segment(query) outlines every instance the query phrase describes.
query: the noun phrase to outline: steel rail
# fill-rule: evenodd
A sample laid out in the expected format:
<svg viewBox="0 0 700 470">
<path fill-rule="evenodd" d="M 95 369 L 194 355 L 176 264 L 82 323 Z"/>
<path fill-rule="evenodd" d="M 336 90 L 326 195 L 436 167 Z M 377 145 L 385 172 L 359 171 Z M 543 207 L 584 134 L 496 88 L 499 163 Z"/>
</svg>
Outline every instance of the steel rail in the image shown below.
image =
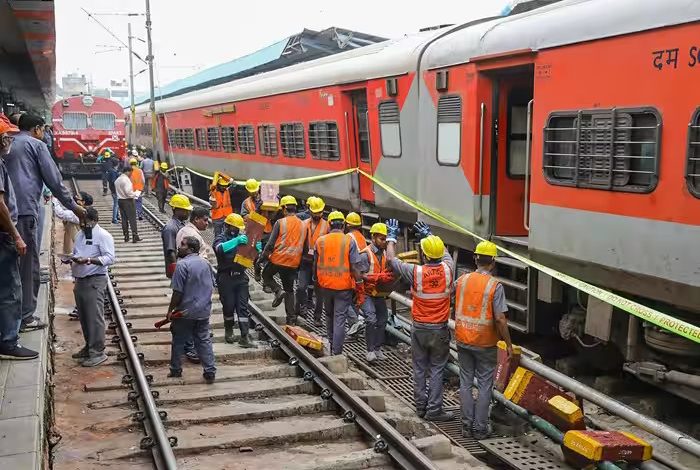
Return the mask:
<svg viewBox="0 0 700 470">
<path fill-rule="evenodd" d="M 153 456 L 155 467 L 160 470 L 177 470 L 177 464 L 172 447 L 177 444 L 176 438 L 169 439 L 161 418 L 166 416 L 158 411 L 150 385 L 141 363 L 141 356 L 136 350 L 132 337 L 113 284 L 110 273 L 106 274 L 108 292 L 113 318 L 117 324 L 119 333 L 118 337 L 122 354 L 127 372 L 135 381 L 137 390 L 129 394 L 130 400 L 135 400 L 140 413 L 144 413 L 142 422 L 147 436 L 141 440 L 140 447 L 150 449 Z M 76 194 L 80 191 L 76 180 L 72 177 L 72 184 Z M 141 415 L 136 414 L 136 421 L 141 421 Z"/>
<path fill-rule="evenodd" d="M 400 433 L 383 419 L 367 404 L 354 394 L 351 390 L 312 355 L 282 330 L 273 320 L 268 317 L 253 303 L 249 302 L 249 309 L 259 326 L 272 340 L 273 347 L 279 347 L 289 358 L 290 364 L 297 364 L 304 372 L 304 379 L 313 381 L 322 389 L 322 397 L 333 400 L 344 412 L 344 419 L 350 422 L 355 422 L 370 436 L 375 439 L 375 450 L 379 452 L 387 452 L 397 464 L 406 469 L 436 469 L 431 460 L 411 443 Z"/>
<path fill-rule="evenodd" d="M 520 360 L 520 364 L 550 381 L 599 406 L 609 412 L 637 426 L 667 442 L 695 456 L 700 458 L 700 442 L 692 437 L 657 420 L 642 414 L 609 396 L 603 394 L 598 391 L 547 366 L 542 363 L 523 354 Z M 407 307 L 412 307 L 412 300 L 398 293 L 391 293 L 390 298 Z M 454 322 L 450 322 L 450 328 L 454 330 Z M 389 325 L 386 330 L 393 329 Z"/>
</svg>

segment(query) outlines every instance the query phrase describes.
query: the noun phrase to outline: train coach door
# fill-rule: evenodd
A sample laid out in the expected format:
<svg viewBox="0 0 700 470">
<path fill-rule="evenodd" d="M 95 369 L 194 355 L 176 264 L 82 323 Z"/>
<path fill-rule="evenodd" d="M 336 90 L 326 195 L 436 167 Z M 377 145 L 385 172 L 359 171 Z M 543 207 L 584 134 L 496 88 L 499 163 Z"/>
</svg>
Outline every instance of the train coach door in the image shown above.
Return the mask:
<svg viewBox="0 0 700 470">
<path fill-rule="evenodd" d="M 491 176 L 492 194 L 491 211 L 492 231 L 496 236 L 513 237 L 527 237 L 529 229 L 528 219 L 529 209 L 529 195 L 525 193 L 529 190 L 531 130 L 531 110 L 533 95 L 533 81 L 532 68 L 528 66 L 497 71 L 494 77 L 494 107 L 497 111 L 494 115 L 494 145 L 492 149 L 492 172 Z"/>
<path fill-rule="evenodd" d="M 372 163 L 372 158 L 370 144 L 369 119 L 369 113 L 367 101 L 366 89 L 361 89 L 348 92 L 352 103 L 352 114 L 346 115 L 349 143 L 350 151 L 350 155 L 355 156 L 349 160 L 359 168 L 369 174 L 373 174 Z M 374 189 L 372 181 L 365 177 L 360 175 L 359 179 L 360 195 L 362 201 L 374 202 Z"/>
</svg>

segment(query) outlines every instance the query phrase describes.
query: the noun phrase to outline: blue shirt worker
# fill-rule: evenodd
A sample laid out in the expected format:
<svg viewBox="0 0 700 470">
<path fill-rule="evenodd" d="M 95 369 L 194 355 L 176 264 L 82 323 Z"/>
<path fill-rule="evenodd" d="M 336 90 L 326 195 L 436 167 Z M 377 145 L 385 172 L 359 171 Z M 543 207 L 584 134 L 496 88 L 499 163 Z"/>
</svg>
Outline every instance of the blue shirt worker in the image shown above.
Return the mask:
<svg viewBox="0 0 700 470">
<path fill-rule="evenodd" d="M 248 310 L 249 290 L 249 279 L 246 273 L 246 267 L 236 262 L 236 255 L 240 246 L 248 244 L 248 238 L 244 232 L 245 228 L 243 217 L 239 214 L 232 213 L 225 218 L 223 232 L 216 237 L 213 245 L 217 259 L 217 283 L 220 299 L 222 304 L 225 330 L 225 342 L 234 343 L 234 335 L 233 330 L 235 322 L 235 317 L 237 313 L 240 332 L 239 345 L 244 348 L 252 348 L 256 347 L 249 337 L 249 314 Z M 261 242 L 257 242 L 257 249 L 261 251 Z"/>
<path fill-rule="evenodd" d="M 26 255 L 27 247 L 15 225 L 17 221 L 17 210 L 14 190 L 6 168 L 4 159 L 12 146 L 13 136 L 20 130 L 9 121 L 5 115 L 0 114 L 0 267 L 0 333 L 0 359 L 26 360 L 38 357 L 38 352 L 24 347 L 19 344 L 19 333 L 22 316 L 22 292 L 20 272 L 20 257 Z"/>
<path fill-rule="evenodd" d="M 453 413 L 443 411 L 443 376 L 445 367 L 449 358 L 450 333 L 448 323 L 450 316 L 450 300 L 454 279 L 454 263 L 443 242 L 438 236 L 432 235 L 428 226 L 422 222 L 414 224 L 414 231 L 420 239 L 420 247 L 426 261 L 424 265 L 413 265 L 396 259 L 395 250 L 396 241 L 400 232 L 398 220 L 390 218 L 387 222 L 387 259 L 395 273 L 411 285 L 411 291 L 413 302 L 411 312 L 413 321 L 411 339 L 411 346 L 414 380 L 414 395 L 417 415 L 431 421 L 449 421 L 453 419 Z"/>
<path fill-rule="evenodd" d="M 343 347 L 346 334 L 346 323 L 348 316 L 353 315 L 347 311 L 353 308 L 353 295 L 356 283 L 362 283 L 361 270 L 361 260 L 355 241 L 351 236 L 344 233 L 345 217 L 338 211 L 333 211 L 328 215 L 329 233 L 319 238 L 314 248 L 314 278 L 319 289 L 320 298 L 323 299 L 326 313 L 327 331 L 332 355 L 342 354 Z"/>
<path fill-rule="evenodd" d="M 204 380 L 209 384 L 214 383 L 216 370 L 212 343 L 209 330 L 214 280 L 210 264 L 206 260 L 199 256 L 200 242 L 194 237 L 185 237 L 178 249 L 179 260 L 172 278 L 172 295 L 167 317 L 171 319 L 171 332 L 172 336 L 170 372 L 168 377 L 182 377 L 181 357 L 185 351 L 185 343 L 192 340 L 202 363 Z M 177 312 L 183 316 L 178 317 Z"/>
<path fill-rule="evenodd" d="M 104 229 L 98 225 L 99 218 L 97 210 L 88 206 L 86 219 L 81 223 L 81 230 L 76 236 L 71 259 L 72 275 L 75 279 L 74 294 L 78 315 L 85 343 L 84 347 L 71 356 L 79 361 L 83 367 L 94 367 L 106 361 L 105 342 L 104 299 L 108 281 L 107 267 L 115 263 L 115 251 L 113 237 Z"/>
<path fill-rule="evenodd" d="M 483 241 L 476 246 L 474 259 L 477 271 L 464 274 L 456 281 L 455 318 L 455 338 L 457 343 L 460 372 L 460 397 L 462 408 L 462 433 L 464 437 L 472 436 L 478 440 L 486 439 L 490 433 L 489 413 L 495 372 L 497 361 L 497 344 L 500 339 L 505 341 L 507 354 L 512 357 L 513 349 L 505 314 L 508 309 L 502 284 L 493 275 L 497 253 L 497 245 L 488 241 Z M 474 400 L 472 390 L 475 377 L 477 382 L 478 398 Z"/>
<path fill-rule="evenodd" d="M 7 170 L 15 188 L 22 188 L 16 195 L 18 220 L 16 225 L 17 229 L 27 246 L 27 255 L 20 257 L 20 270 L 22 282 L 22 330 L 42 328 L 47 326 L 34 316 L 40 282 L 40 270 L 39 255 L 41 242 L 38 238 L 39 203 L 44 184 L 49 188 L 54 196 L 68 209 L 73 211 L 80 217 L 84 217 L 86 211 L 74 201 L 71 192 L 62 184 L 62 177 L 45 144 L 42 140 L 44 122 L 42 118 L 29 114 L 23 114 L 19 121 L 20 133 L 16 135 L 10 151 L 5 159 Z"/>
<path fill-rule="evenodd" d="M 377 360 L 386 360 L 385 356 L 381 349 L 384 342 L 385 330 L 388 319 L 387 297 L 390 292 L 390 286 L 394 279 L 393 274 L 388 266 L 385 252 L 387 244 L 387 228 L 385 223 L 374 223 L 370 230 L 372 242 L 359 251 L 363 262 L 363 278 L 365 282 L 357 284 L 356 291 L 356 302 L 364 314 L 366 325 L 365 330 L 367 350 L 367 361 L 371 363 Z"/>
</svg>

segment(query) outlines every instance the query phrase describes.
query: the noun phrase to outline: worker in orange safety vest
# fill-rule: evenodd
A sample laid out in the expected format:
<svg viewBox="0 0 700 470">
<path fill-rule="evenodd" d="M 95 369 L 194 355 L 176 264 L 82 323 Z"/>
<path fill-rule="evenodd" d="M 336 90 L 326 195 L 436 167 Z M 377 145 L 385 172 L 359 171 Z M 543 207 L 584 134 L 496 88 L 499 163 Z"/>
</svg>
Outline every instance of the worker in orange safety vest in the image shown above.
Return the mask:
<svg viewBox="0 0 700 470">
<path fill-rule="evenodd" d="M 454 413 L 443 411 L 443 373 L 449 357 L 450 333 L 448 323 L 450 316 L 450 300 L 454 279 L 454 261 L 447 251 L 443 242 L 438 236 L 432 235 L 428 226 L 422 222 L 417 222 L 414 226 L 414 231 L 420 239 L 420 247 L 426 262 L 422 265 L 414 265 L 400 261 L 395 255 L 395 245 L 400 232 L 399 223 L 396 219 L 389 219 L 387 223 L 387 259 L 395 274 L 410 283 L 413 302 L 411 311 L 412 319 L 411 347 L 414 377 L 414 395 L 417 415 L 430 421 L 451 421 Z"/>
<path fill-rule="evenodd" d="M 362 223 L 361 216 L 355 212 L 349 212 L 346 217 L 346 233 L 353 237 L 360 251 L 367 247 L 367 241 L 364 236 L 361 230 Z"/>
<path fill-rule="evenodd" d="M 267 222 L 265 226 L 261 240 L 262 246 L 266 245 L 272 231 L 272 220 L 276 214 L 277 210 L 262 210 L 262 200 L 260 194 L 260 189 L 261 183 L 251 177 L 245 182 L 245 186 L 248 196 L 241 204 L 240 215 L 245 219 L 251 213 L 256 212 L 267 218 Z M 259 255 L 254 262 L 254 278 L 256 282 L 260 282 L 261 278 L 262 266 Z"/>
<path fill-rule="evenodd" d="M 322 326 L 322 302 L 319 298 L 318 292 L 316 292 L 316 302 L 314 306 L 311 298 L 313 291 L 309 292 L 309 287 L 313 286 L 312 277 L 314 254 L 314 249 L 318 240 L 329 232 L 329 224 L 323 217 L 325 203 L 321 197 L 311 196 L 306 200 L 311 217 L 302 221 L 305 236 L 304 243 L 304 250 L 299 270 L 297 287 L 296 292 L 296 314 L 305 316 L 307 312 L 301 310 L 310 310 L 312 307 L 314 311 L 314 322 L 315 326 Z"/>
<path fill-rule="evenodd" d="M 131 158 L 129 162 L 132 168 L 132 171 L 130 177 L 134 191 L 139 191 L 139 194 L 135 202 L 137 215 L 139 220 L 143 220 L 143 205 L 142 194 L 144 190 L 145 186 L 145 179 L 143 171 L 142 171 L 136 158 Z"/>
<path fill-rule="evenodd" d="M 361 259 L 355 242 L 350 236 L 344 233 L 345 217 L 338 211 L 333 211 L 328 215 L 329 233 L 320 237 L 315 244 L 313 266 L 314 280 L 318 288 L 319 298 L 317 302 L 323 299 L 326 314 L 327 332 L 330 343 L 330 351 L 332 355 L 342 354 L 346 331 L 346 323 L 348 312 L 353 306 L 353 293 L 356 283 L 363 283 L 360 267 Z"/>
<path fill-rule="evenodd" d="M 501 339 L 505 341 L 508 355 L 512 355 L 513 348 L 505 314 L 508 309 L 502 284 L 493 275 L 497 253 L 497 245 L 488 241 L 483 241 L 476 246 L 474 258 L 477 270 L 464 274 L 456 281 L 455 326 L 455 337 L 457 344 L 460 369 L 460 396 L 462 408 L 462 435 L 480 440 L 487 438 L 490 433 L 489 412 L 497 360 L 497 342 Z M 473 381 L 476 377 L 478 397 L 475 402 L 472 393 Z"/>
<path fill-rule="evenodd" d="M 231 180 L 224 176 L 216 174 L 210 189 L 209 201 L 211 205 L 211 215 L 214 228 L 214 238 L 218 237 L 225 230 L 225 219 L 229 214 L 233 213 L 230 190 Z"/>
<path fill-rule="evenodd" d="M 263 283 L 273 291 L 275 295 L 272 306 L 276 308 L 284 301 L 287 325 L 296 325 L 294 294 L 294 285 L 297 275 L 297 270 L 301 261 L 303 248 L 304 236 L 302 221 L 296 216 L 297 202 L 293 196 L 288 195 L 281 198 L 280 205 L 283 209 L 284 217 L 275 222 L 269 240 L 260 256 L 263 263 L 269 260 L 262 272 Z M 282 283 L 282 290 L 273 278 L 278 272 Z"/>
</svg>

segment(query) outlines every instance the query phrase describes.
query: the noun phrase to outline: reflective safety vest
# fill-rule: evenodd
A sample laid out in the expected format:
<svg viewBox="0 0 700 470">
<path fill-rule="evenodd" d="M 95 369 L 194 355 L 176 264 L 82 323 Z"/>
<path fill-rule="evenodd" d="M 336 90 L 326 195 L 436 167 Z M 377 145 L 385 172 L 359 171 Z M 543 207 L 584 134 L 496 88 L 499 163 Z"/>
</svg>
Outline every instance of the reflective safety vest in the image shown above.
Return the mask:
<svg viewBox="0 0 700 470">
<path fill-rule="evenodd" d="M 452 273 L 447 263 L 442 262 L 435 265 L 428 265 L 414 266 L 412 292 L 413 301 L 412 310 L 413 320 L 422 323 L 448 323 L 450 311 L 450 296 L 453 283 Z"/>
<path fill-rule="evenodd" d="M 224 219 L 225 217 L 233 212 L 231 203 L 230 194 L 228 190 L 221 192 L 215 189 L 210 192 L 210 201 L 213 201 L 214 203 L 211 213 L 212 220 Z"/>
<path fill-rule="evenodd" d="M 484 347 L 494 347 L 499 339 L 494 320 L 493 311 L 493 301 L 499 282 L 492 276 L 486 273 L 472 272 L 463 275 L 457 280 L 456 291 L 455 324 L 455 332 L 456 340 L 463 344 Z"/>
<path fill-rule="evenodd" d="M 340 232 L 333 232 L 319 238 L 316 244 L 317 255 L 316 276 L 319 286 L 329 289 L 336 290 L 346 290 L 353 289 L 354 285 L 354 280 L 351 274 L 350 261 L 350 247 L 353 242 L 352 238 L 348 235 Z"/>
<path fill-rule="evenodd" d="M 352 230 L 347 234 L 351 235 L 356 242 L 359 251 L 361 251 L 365 249 L 368 245 L 366 240 L 364 236 L 360 230 Z"/>
<path fill-rule="evenodd" d="M 144 191 L 144 177 L 143 173 L 141 169 L 136 167 L 132 167 L 132 171 L 130 177 L 134 191 Z"/>
<path fill-rule="evenodd" d="M 303 247 L 303 229 L 302 222 L 294 215 L 290 215 L 279 220 L 279 231 L 270 260 L 273 264 L 287 267 L 296 268 L 300 265 Z"/>
<path fill-rule="evenodd" d="M 386 254 L 382 256 L 381 260 L 377 257 L 373 250 L 371 245 L 368 245 L 359 252 L 366 253 L 369 261 L 369 269 L 367 274 L 378 274 L 384 272 L 386 269 Z M 381 293 L 377 290 L 377 286 L 375 285 L 366 293 L 373 297 L 383 296 L 386 297 L 389 293 Z"/>
<path fill-rule="evenodd" d="M 328 222 L 324 219 L 320 219 L 312 234 L 311 227 L 313 221 L 312 217 L 303 221 L 306 239 L 308 242 L 308 255 L 313 256 L 314 252 L 314 248 L 318 240 L 323 236 L 329 233 L 329 226 Z"/>
<path fill-rule="evenodd" d="M 249 197 L 244 200 L 244 205 L 248 213 L 248 214 L 256 212 L 255 202 L 253 198 Z M 272 227 L 271 223 L 269 219 L 267 219 L 267 222 L 264 229 L 264 233 L 268 234 L 272 232 Z"/>
</svg>

